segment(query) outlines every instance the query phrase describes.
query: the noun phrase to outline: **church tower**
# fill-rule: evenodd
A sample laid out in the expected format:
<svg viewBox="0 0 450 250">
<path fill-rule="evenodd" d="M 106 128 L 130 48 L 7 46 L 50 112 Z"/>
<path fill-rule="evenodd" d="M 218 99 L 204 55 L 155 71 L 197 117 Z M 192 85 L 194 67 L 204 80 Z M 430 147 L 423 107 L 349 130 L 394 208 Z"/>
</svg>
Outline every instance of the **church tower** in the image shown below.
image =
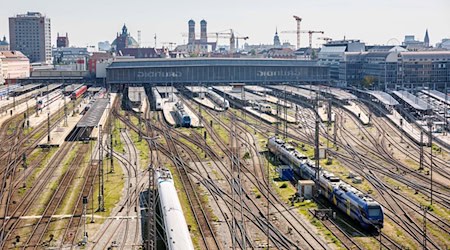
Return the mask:
<svg viewBox="0 0 450 250">
<path fill-rule="evenodd" d="M 281 44 L 280 39 L 278 35 L 277 28 L 276 29 L 276 30 L 274 38 L 274 46 L 277 47 L 281 47 Z"/>
</svg>

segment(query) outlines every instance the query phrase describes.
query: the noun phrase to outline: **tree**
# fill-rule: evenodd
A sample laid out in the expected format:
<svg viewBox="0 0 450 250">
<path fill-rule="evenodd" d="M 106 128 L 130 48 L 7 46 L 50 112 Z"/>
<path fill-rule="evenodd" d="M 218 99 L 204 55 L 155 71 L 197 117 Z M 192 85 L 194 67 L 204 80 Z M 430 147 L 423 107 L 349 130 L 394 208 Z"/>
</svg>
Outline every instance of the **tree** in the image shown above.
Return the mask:
<svg viewBox="0 0 450 250">
<path fill-rule="evenodd" d="M 362 86 L 367 89 L 372 87 L 376 80 L 376 77 L 370 75 L 366 75 L 366 77 L 365 75 L 362 81 Z"/>
</svg>

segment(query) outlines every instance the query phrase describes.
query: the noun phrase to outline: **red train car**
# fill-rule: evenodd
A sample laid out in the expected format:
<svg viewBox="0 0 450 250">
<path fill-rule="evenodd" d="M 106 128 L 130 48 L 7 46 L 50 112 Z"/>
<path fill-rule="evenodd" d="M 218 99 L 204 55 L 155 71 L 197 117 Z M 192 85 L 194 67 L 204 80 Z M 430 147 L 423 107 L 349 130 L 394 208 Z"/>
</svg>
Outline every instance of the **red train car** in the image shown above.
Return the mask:
<svg viewBox="0 0 450 250">
<path fill-rule="evenodd" d="M 83 86 L 77 90 L 73 92 L 72 91 L 71 98 L 73 100 L 75 100 L 82 95 L 87 91 L 87 86 Z"/>
</svg>

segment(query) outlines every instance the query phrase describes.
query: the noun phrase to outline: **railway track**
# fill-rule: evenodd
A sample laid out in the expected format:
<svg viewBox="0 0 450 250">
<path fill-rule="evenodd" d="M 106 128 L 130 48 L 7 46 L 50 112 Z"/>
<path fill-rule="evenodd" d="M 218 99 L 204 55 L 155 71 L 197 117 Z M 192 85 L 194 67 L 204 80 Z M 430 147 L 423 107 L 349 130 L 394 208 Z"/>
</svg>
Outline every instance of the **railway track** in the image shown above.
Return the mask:
<svg viewBox="0 0 450 250">
<path fill-rule="evenodd" d="M 52 195 L 42 214 L 38 220 L 35 224 L 28 238 L 24 243 L 26 248 L 30 248 L 30 247 L 35 249 L 44 246 L 48 242 L 43 242 L 44 236 L 46 233 L 58 208 L 59 208 L 65 196 L 68 195 L 69 188 L 71 185 L 77 172 L 78 168 L 82 163 L 83 157 L 89 150 L 89 144 L 82 144 L 77 150 L 76 157 L 70 162 L 68 168 L 63 175 L 56 189 Z M 50 241 L 51 241 L 53 237 L 50 237 Z"/>
</svg>

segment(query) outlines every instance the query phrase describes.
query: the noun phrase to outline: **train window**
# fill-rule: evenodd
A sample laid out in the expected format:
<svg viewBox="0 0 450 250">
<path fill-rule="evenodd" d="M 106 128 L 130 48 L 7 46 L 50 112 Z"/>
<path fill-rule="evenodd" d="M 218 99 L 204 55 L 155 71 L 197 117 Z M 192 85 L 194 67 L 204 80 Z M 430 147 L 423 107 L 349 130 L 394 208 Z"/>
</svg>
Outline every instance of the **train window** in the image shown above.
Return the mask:
<svg viewBox="0 0 450 250">
<path fill-rule="evenodd" d="M 376 217 L 381 215 L 381 209 L 378 207 L 369 207 L 368 210 L 368 215 L 371 217 Z"/>
</svg>

